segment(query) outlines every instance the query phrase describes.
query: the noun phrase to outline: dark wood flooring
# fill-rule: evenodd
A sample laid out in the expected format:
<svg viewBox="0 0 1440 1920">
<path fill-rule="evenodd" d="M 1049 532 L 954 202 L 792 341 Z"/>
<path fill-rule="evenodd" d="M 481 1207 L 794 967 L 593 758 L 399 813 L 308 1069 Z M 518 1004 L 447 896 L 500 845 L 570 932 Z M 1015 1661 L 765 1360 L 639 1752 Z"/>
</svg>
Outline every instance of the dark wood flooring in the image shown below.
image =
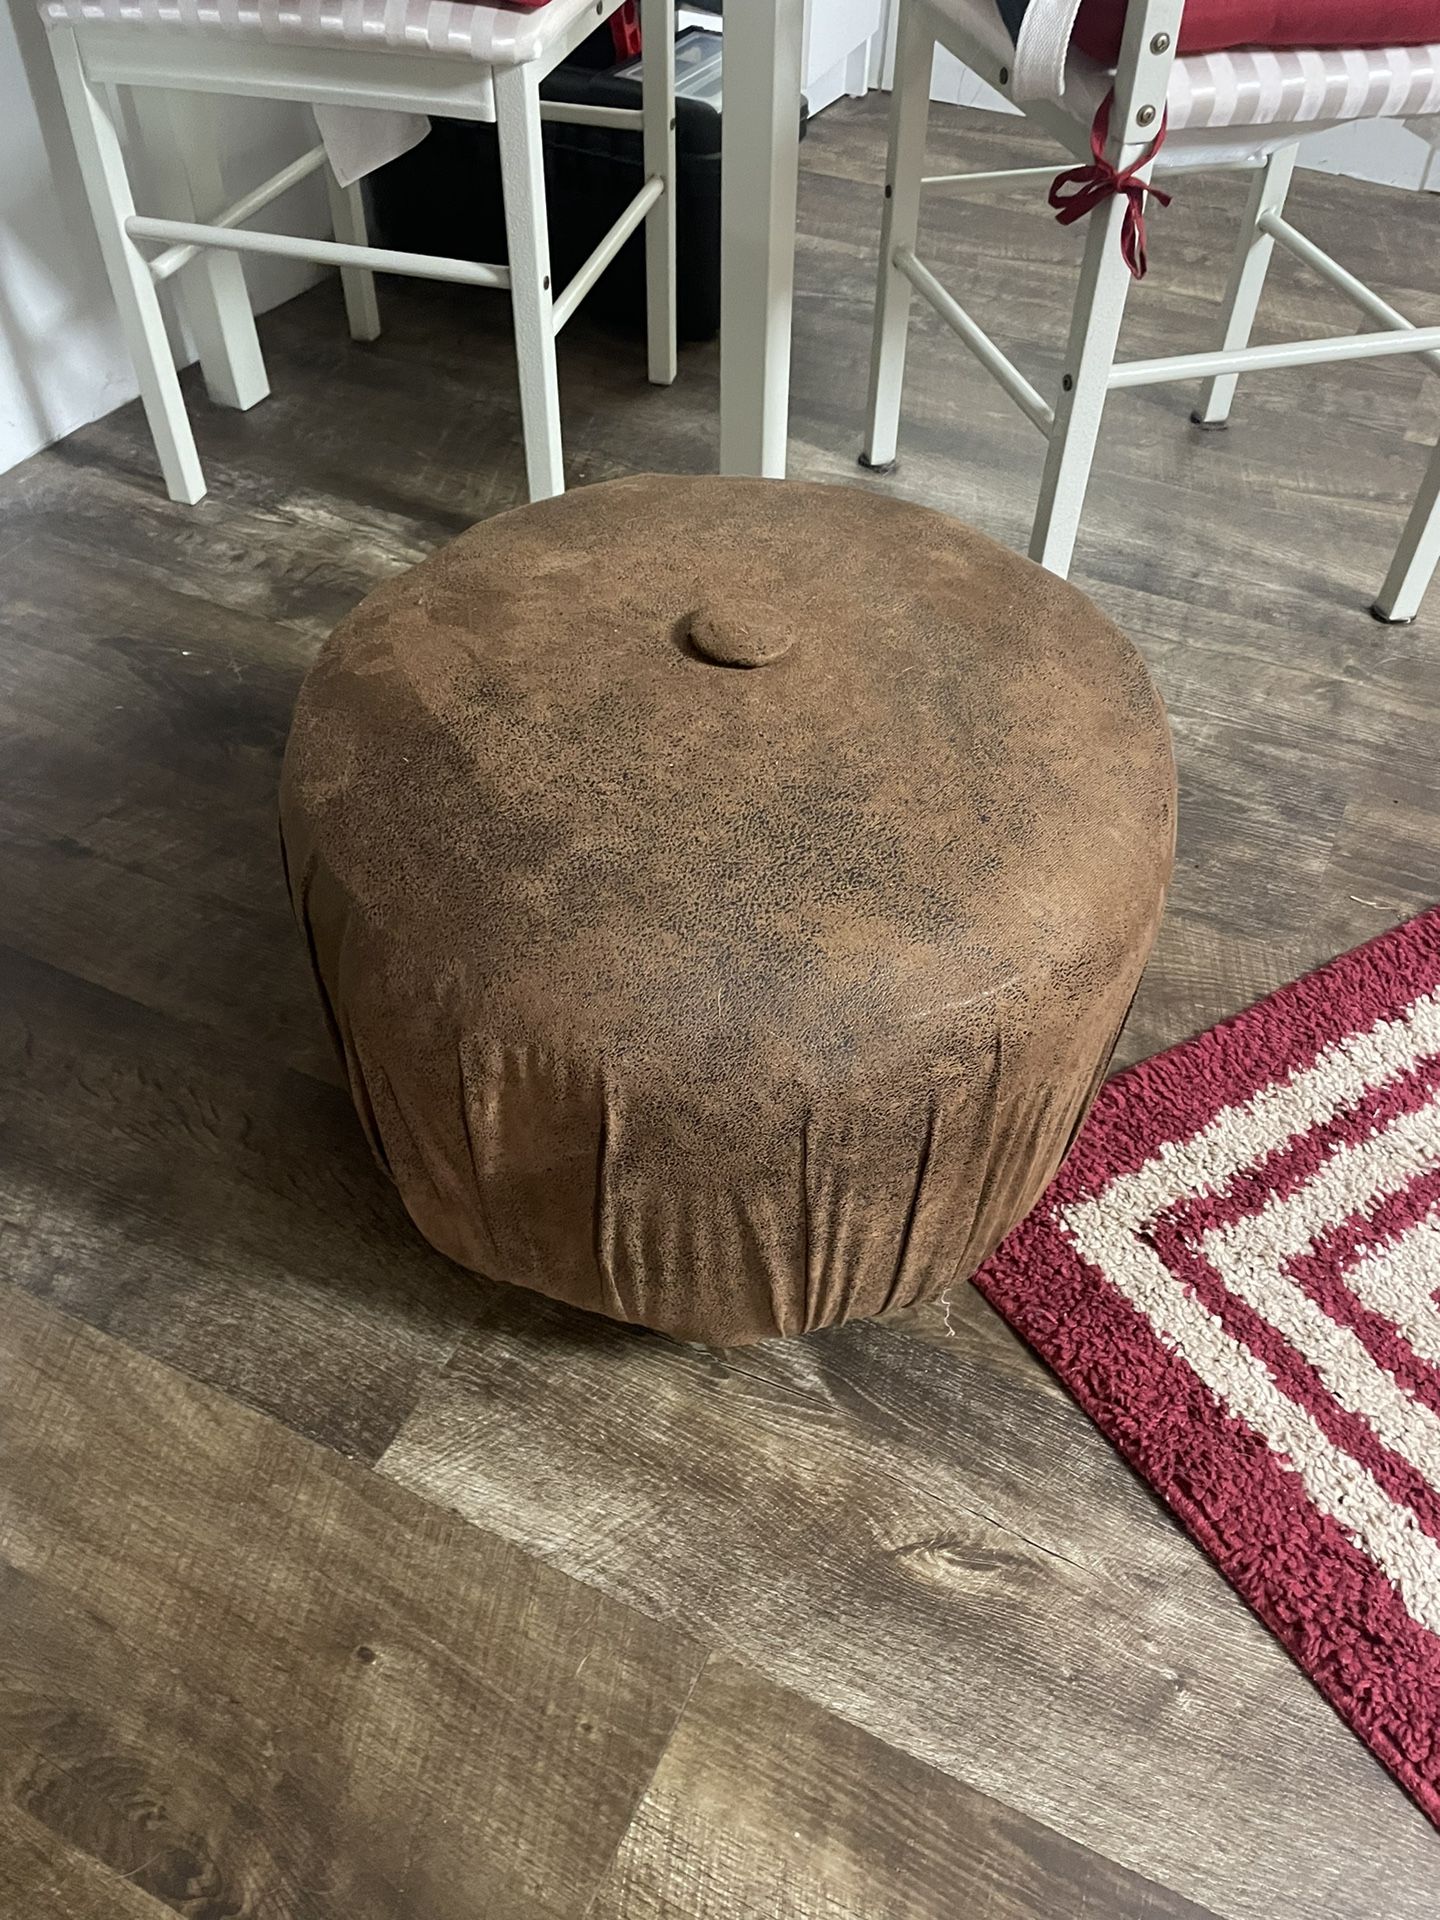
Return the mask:
<svg viewBox="0 0 1440 1920">
<path fill-rule="evenodd" d="M 327 1051 L 280 882 L 273 815 L 277 764 L 297 683 L 322 635 L 374 583 L 522 493 L 512 352 L 504 302 L 415 284 L 386 288 L 383 340 L 353 347 L 326 286 L 263 323 L 276 395 L 248 417 L 211 409 L 188 379 L 212 492 L 195 510 L 165 501 L 137 407 L 124 408 L 0 481 L 0 1250 L 0 1914 L 22 1920 L 581 1920 L 1033 1920 L 1040 1915 L 1395 1920 L 1435 1913 L 1438 1837 L 1043 1370 L 968 1289 L 898 1326 L 864 1326 L 740 1354 L 678 1347 L 473 1280 L 425 1249 L 367 1158 Z M 1125 1059 L 1165 1046 L 1440 896 L 1440 602 L 1412 629 L 1380 629 L 1365 616 L 1440 419 L 1420 368 L 1399 361 L 1248 380 L 1228 435 L 1194 433 L 1182 389 L 1117 398 L 1104 435 L 1076 574 L 1144 648 L 1172 710 L 1183 794 L 1179 866 L 1165 931 L 1122 1046 Z M 792 470 L 856 485 L 884 122 L 878 100 L 823 115 L 804 150 Z M 898 489 L 1023 541 L 1041 442 L 927 314 L 917 313 Z M 561 344 L 570 479 L 713 464 L 717 355 L 689 349 L 673 391 L 647 388 L 640 354 L 579 318 Z M 933 196 L 927 255 L 1050 384 L 1079 246 L 1038 201 Z M 1303 174 L 1293 196 L 1300 223 L 1417 317 L 1438 312 L 1434 200 Z M 1183 180 L 1126 328 L 1134 352 L 1210 340 L 1241 179 Z M 936 111 L 936 167 L 1042 158 L 1023 129 Z M 1351 330 L 1351 314 L 1309 277 L 1277 264 L 1264 332 Z"/>
</svg>

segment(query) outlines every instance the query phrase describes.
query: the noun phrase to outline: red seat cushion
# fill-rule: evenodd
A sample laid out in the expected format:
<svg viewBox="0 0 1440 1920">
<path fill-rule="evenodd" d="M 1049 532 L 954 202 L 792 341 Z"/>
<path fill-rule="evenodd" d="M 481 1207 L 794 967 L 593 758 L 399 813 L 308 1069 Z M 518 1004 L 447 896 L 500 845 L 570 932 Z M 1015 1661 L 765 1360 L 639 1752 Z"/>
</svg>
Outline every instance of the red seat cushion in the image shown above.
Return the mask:
<svg viewBox="0 0 1440 1920">
<path fill-rule="evenodd" d="M 1178 52 L 1183 55 L 1246 47 L 1275 49 L 1299 47 L 1350 48 L 1413 45 L 1440 42 L 1440 0 L 1187 0 L 1180 26 Z M 1125 0 L 1082 0 L 1072 40 L 1087 55 L 1109 66 L 1117 59 L 1127 9 Z"/>
</svg>

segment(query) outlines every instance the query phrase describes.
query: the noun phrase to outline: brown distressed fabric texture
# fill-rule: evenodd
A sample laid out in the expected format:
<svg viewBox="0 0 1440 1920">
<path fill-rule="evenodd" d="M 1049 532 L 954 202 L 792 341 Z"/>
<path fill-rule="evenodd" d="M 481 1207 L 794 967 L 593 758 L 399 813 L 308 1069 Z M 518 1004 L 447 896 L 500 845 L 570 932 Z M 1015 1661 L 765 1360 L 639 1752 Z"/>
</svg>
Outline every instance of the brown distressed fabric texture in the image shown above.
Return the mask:
<svg viewBox="0 0 1440 1920">
<path fill-rule="evenodd" d="M 643 477 L 589 488 L 488 521 L 367 598 L 325 646 L 301 692 L 285 765 L 281 815 L 291 891 L 364 1127 L 422 1233 L 465 1267 L 683 1338 L 738 1344 L 886 1312 L 964 1278 L 1041 1194 L 1097 1088 L 1156 931 L 1173 849 L 1175 774 L 1158 694 L 1130 643 L 1078 592 L 946 516 L 858 489 L 734 479 Z"/>
</svg>

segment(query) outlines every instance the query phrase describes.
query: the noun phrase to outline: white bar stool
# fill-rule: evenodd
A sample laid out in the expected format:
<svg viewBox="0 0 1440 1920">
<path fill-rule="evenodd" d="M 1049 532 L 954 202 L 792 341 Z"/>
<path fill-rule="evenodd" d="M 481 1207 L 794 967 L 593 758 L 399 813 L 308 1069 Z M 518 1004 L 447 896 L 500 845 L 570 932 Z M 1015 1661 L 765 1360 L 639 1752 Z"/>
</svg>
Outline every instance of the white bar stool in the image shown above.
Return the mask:
<svg viewBox="0 0 1440 1920">
<path fill-rule="evenodd" d="M 1367 119 L 1423 117 L 1440 110 L 1440 45 L 1176 55 L 1184 0 L 1131 0 L 1115 69 L 1088 60 L 1070 45 L 1077 0 L 1029 0 L 1013 38 L 994 0 L 901 0 L 863 466 L 884 470 L 895 461 L 910 300 L 918 292 L 1046 438 L 1048 449 L 1030 544 L 1031 557 L 1062 577 L 1069 571 L 1104 406 L 1111 392 L 1165 382 L 1204 381 L 1195 424 L 1224 426 L 1239 374 L 1404 353 L 1440 370 L 1440 326 L 1416 326 L 1284 220 L 1283 207 L 1300 136 L 1320 126 Z M 1087 198 L 1067 209 L 1072 217 L 1093 200 L 1060 387 L 1051 404 L 916 254 L 922 187 L 964 181 L 1034 183 L 1054 175 L 1054 166 L 925 178 L 923 168 L 932 60 L 939 43 L 1008 96 L 1079 164 L 1068 178 Z M 1233 167 L 1252 172 L 1252 189 L 1225 302 L 1220 348 L 1135 361 L 1116 357 L 1120 326 L 1132 277 L 1144 274 L 1142 206 L 1153 167 Z M 1255 347 L 1248 344 L 1269 260 L 1276 244 L 1297 256 L 1377 323 L 1378 331 Z M 1436 448 L 1372 612 L 1385 623 L 1412 621 L 1440 560 L 1440 449 Z M 1386 9 L 1373 0 L 1368 13 L 1383 30 Z"/>
<path fill-rule="evenodd" d="M 340 267 L 351 334 L 369 340 L 381 330 L 372 274 L 379 270 L 509 290 L 513 306 L 528 487 L 533 500 L 565 490 L 554 338 L 632 232 L 646 224 L 648 379 L 668 385 L 676 373 L 673 0 L 641 0 L 646 59 L 641 109 L 568 106 L 539 100 L 540 84 L 623 0 L 558 0 L 526 12 L 449 0 L 43 0 L 42 8 L 96 228 L 170 498 L 192 504 L 207 491 L 164 323 L 158 288 L 178 275 L 208 391 L 215 402 L 245 410 L 266 396 L 268 386 L 238 254 L 266 252 Z M 317 108 L 375 108 L 496 123 L 509 254 L 508 267 L 370 247 L 359 187 L 340 187 L 321 143 L 239 200 L 226 205 L 215 144 L 204 109 L 206 93 L 300 101 Z M 646 177 L 641 189 L 562 292 L 551 285 L 541 131 L 544 119 L 641 131 Z M 298 180 L 323 167 L 327 172 L 335 238 L 328 241 L 251 230 L 246 223 Z M 137 123 L 168 203 L 156 217 L 136 212 L 111 91 L 133 88 Z M 140 242 L 161 243 L 149 258 Z"/>
</svg>

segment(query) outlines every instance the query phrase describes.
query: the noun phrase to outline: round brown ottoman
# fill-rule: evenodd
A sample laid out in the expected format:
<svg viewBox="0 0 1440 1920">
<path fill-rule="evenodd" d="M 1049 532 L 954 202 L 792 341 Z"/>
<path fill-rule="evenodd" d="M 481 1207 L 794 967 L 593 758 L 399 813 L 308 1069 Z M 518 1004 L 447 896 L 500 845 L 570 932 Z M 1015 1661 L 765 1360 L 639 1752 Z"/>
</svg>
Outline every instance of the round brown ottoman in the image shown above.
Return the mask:
<svg viewBox="0 0 1440 1920">
<path fill-rule="evenodd" d="M 943 515 L 857 489 L 732 479 L 645 477 L 589 488 L 491 520 L 369 596 L 328 642 L 303 686 L 285 764 L 281 816 L 291 891 L 363 1126 L 423 1234 L 475 1271 L 686 1339 L 739 1344 L 902 1308 L 966 1276 L 1041 1194 L 1097 1090 L 1157 927 L 1173 849 L 1174 774 L 1162 704 L 1135 650 L 1081 593 Z"/>
</svg>

